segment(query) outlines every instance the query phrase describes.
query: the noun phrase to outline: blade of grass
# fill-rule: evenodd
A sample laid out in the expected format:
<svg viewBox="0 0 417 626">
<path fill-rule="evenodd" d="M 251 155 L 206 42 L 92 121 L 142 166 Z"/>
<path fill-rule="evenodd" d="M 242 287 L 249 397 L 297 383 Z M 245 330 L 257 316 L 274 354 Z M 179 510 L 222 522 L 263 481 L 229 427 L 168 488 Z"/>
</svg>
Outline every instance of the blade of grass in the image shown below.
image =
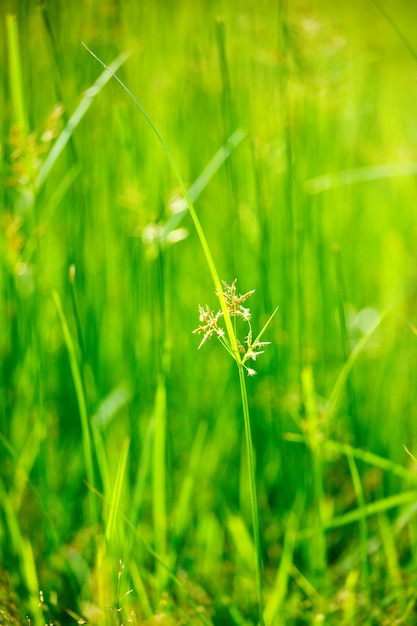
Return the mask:
<svg viewBox="0 0 417 626">
<path fill-rule="evenodd" d="M 82 434 L 82 443 L 88 484 L 95 486 L 95 481 L 93 457 L 93 449 L 91 439 L 89 419 L 87 405 L 81 373 L 76 354 L 76 350 L 66 318 L 60 298 L 55 289 L 52 294 L 59 317 L 69 358 L 71 371 L 80 415 Z M 90 514 L 91 522 L 94 523 L 98 520 L 94 499 L 90 498 Z"/>
<path fill-rule="evenodd" d="M 226 52 L 226 41 L 225 24 L 224 19 L 218 18 L 215 22 L 216 41 L 219 59 L 222 84 L 222 115 L 225 127 L 225 135 L 230 134 L 231 130 L 234 126 L 232 101 L 228 62 Z"/>
<path fill-rule="evenodd" d="M 372 602 L 370 575 L 370 566 L 368 553 L 369 537 L 365 512 L 366 508 L 365 500 L 361 481 L 355 460 L 352 451 L 351 447 L 346 446 L 346 453 L 355 493 L 358 504 L 358 509 L 361 514 L 359 519 L 360 548 L 362 559 L 362 568 L 365 591 L 366 595 L 367 619 L 367 623 L 370 624 L 370 618 Z"/>
<path fill-rule="evenodd" d="M 415 463 L 417 463 L 417 459 L 405 445 L 403 446 L 405 451 Z"/>
<path fill-rule="evenodd" d="M 145 549 L 166 572 L 168 577 L 175 583 L 182 592 L 199 619 L 204 626 L 212 626 L 202 613 L 201 609 L 197 605 L 190 595 L 185 587 L 176 575 L 171 570 L 164 560 L 150 545 L 143 537 L 138 530 L 124 513 L 118 509 L 117 513 L 132 532 L 134 536 L 142 545 Z M 103 494 L 90 485 L 87 485 L 91 492 L 101 499 L 106 504 L 106 500 Z"/>
<path fill-rule="evenodd" d="M 153 516 L 155 550 L 163 560 L 167 558 L 167 522 L 166 499 L 166 431 L 167 405 L 165 379 L 162 373 L 158 379 L 153 412 L 153 449 L 152 462 L 152 494 Z M 165 581 L 165 571 L 159 567 L 157 569 L 157 577 L 160 589 L 163 588 Z"/>
<path fill-rule="evenodd" d="M 264 626 L 264 619 L 263 614 L 264 608 L 262 574 L 262 557 L 258 507 L 256 489 L 255 458 L 252 437 L 250 417 L 245 376 L 243 365 L 239 364 L 238 369 L 245 430 L 248 470 L 252 517 L 252 528 L 255 550 L 255 563 L 256 583 L 258 604 L 259 622 L 261 626 Z"/>
<path fill-rule="evenodd" d="M 14 510 L 18 511 L 21 505 L 22 499 L 26 490 L 30 474 L 33 467 L 39 454 L 42 443 L 47 435 L 46 426 L 42 420 L 36 420 L 31 431 L 28 435 L 24 446 L 16 462 L 16 468 L 13 488 L 10 493 L 10 497 L 12 501 Z"/>
<path fill-rule="evenodd" d="M 339 453 L 345 455 L 347 450 L 356 459 L 363 461 L 368 464 L 392 473 L 405 480 L 408 480 L 415 483 L 417 479 L 415 472 L 409 469 L 397 464 L 390 460 L 368 451 L 353 447 L 349 444 L 340 443 L 333 440 L 328 439 L 321 442 L 322 446 L 330 451 Z M 306 444 L 306 437 L 297 433 L 288 433 L 284 436 L 287 441 L 291 441 L 295 443 L 302 443 Z"/>
<path fill-rule="evenodd" d="M 112 489 L 105 501 L 108 505 L 104 520 L 105 526 L 104 536 L 100 536 L 97 541 L 98 546 L 95 571 L 96 579 L 95 585 L 98 598 L 98 604 L 99 608 L 104 608 L 107 604 L 111 594 L 112 582 L 112 570 L 111 563 L 113 559 L 113 555 L 107 558 L 107 554 L 110 548 L 116 544 L 120 550 L 119 543 L 114 541 L 114 536 L 117 514 L 119 508 L 122 489 L 125 476 L 130 440 L 126 438 L 123 442 L 116 475 Z M 104 625 L 105 621 L 101 620 Z"/>
<path fill-rule="evenodd" d="M 288 516 L 285 526 L 285 537 L 280 562 L 274 582 L 270 590 L 270 594 L 265 609 L 265 623 L 268 625 L 276 625 L 284 623 L 280 616 L 280 612 L 286 596 L 296 542 L 296 535 L 300 514 L 300 499 L 298 499 Z"/>
<path fill-rule="evenodd" d="M 236 129 L 230 136 L 213 157 L 201 173 L 188 190 L 189 197 L 192 203 L 198 198 L 220 168 L 247 135 L 242 129 Z M 184 206 L 180 205 L 164 225 L 161 235 L 161 244 L 166 243 L 167 237 L 181 222 L 186 213 L 188 213 L 188 206 L 183 199 Z"/>
<path fill-rule="evenodd" d="M 28 136 L 28 124 L 24 99 L 24 93 L 22 75 L 21 57 L 20 53 L 19 36 L 17 24 L 17 19 L 15 15 L 6 15 L 7 48 L 9 59 L 9 72 L 11 87 L 11 91 L 14 115 L 16 124 L 19 128 L 24 138 Z"/>
<path fill-rule="evenodd" d="M 225 136 L 230 135 L 232 129 L 236 126 L 234 110 L 232 99 L 231 87 L 228 60 L 226 50 L 226 31 L 224 19 L 220 18 L 215 20 L 215 26 L 216 42 L 217 46 L 222 84 L 222 89 L 221 110 Z M 229 184 L 229 203 L 231 207 L 234 221 L 234 227 L 231 231 L 230 240 L 230 248 L 232 252 L 232 261 L 235 265 L 236 259 L 235 259 L 238 249 L 240 222 L 236 219 L 239 206 L 239 189 L 235 169 L 232 160 L 228 160 L 226 164 L 227 180 Z"/>
<path fill-rule="evenodd" d="M 314 568 L 317 572 L 318 580 L 321 593 L 327 588 L 327 544 L 324 531 L 324 493 L 319 431 L 315 389 L 312 368 L 309 366 L 303 368 L 301 372 L 301 382 L 304 399 L 305 408 L 308 428 L 307 443 L 311 453 L 312 465 L 312 475 L 316 514 L 316 526 L 317 548 L 315 555 L 316 566 Z"/>
<path fill-rule="evenodd" d="M 383 7 L 377 0 L 371 0 L 375 6 L 385 18 L 397 35 L 414 60 L 417 61 L 417 53 L 413 46 L 402 31 L 397 25 L 392 17 Z"/>
<path fill-rule="evenodd" d="M 179 547 L 184 536 L 187 525 L 187 520 L 189 516 L 189 511 L 197 473 L 199 465 L 201 461 L 203 448 L 207 429 L 207 422 L 200 422 L 191 450 L 189 463 L 187 472 L 184 478 L 178 499 L 178 503 L 173 522 L 173 538 L 172 540 L 173 552 L 171 557 L 172 569 L 175 569 L 174 565 L 177 559 Z"/>
<path fill-rule="evenodd" d="M 148 619 L 152 618 L 153 613 L 152 608 L 150 604 L 147 592 L 140 572 L 136 560 L 131 559 L 129 567 L 129 572 L 135 592 L 135 593 L 139 599 L 139 602 L 143 612 L 144 617 Z"/>
<path fill-rule="evenodd" d="M 324 530 L 329 531 L 346 526 L 350 524 L 359 522 L 362 517 L 367 518 L 390 510 L 395 508 L 399 508 L 415 501 L 417 497 L 417 490 L 410 490 L 405 492 L 384 498 L 382 498 L 374 502 L 366 504 L 363 509 L 356 508 L 346 513 L 334 517 L 324 523 Z M 299 531 L 297 538 L 299 540 L 304 540 L 313 535 L 315 531 L 314 527 Z"/>
<path fill-rule="evenodd" d="M 86 90 L 79 104 L 59 136 L 52 147 L 39 172 L 35 184 L 36 190 L 39 191 L 45 182 L 51 170 L 67 144 L 76 128 L 90 107 L 95 98 L 110 79 L 114 72 L 116 72 L 129 56 L 128 54 L 121 54 L 110 64 L 109 68 L 104 71 L 90 88 Z"/>
<path fill-rule="evenodd" d="M 8 494 L 2 480 L 0 478 L 0 505 L 4 513 L 4 517 L 8 531 L 8 538 L 11 543 L 19 565 L 19 570 L 22 576 L 22 580 L 29 594 L 29 599 L 28 604 L 32 619 L 34 620 L 35 626 L 43 626 L 41 617 L 38 610 L 39 594 L 39 585 L 35 561 L 32 546 L 28 538 L 23 535 L 21 529 L 18 517 Z"/>
<path fill-rule="evenodd" d="M 328 403 L 327 418 L 330 419 L 335 414 L 340 396 L 349 374 L 352 368 L 358 359 L 366 345 L 376 330 L 387 316 L 390 311 L 386 310 L 372 322 L 360 340 L 350 354 L 346 362 L 340 370 L 330 394 Z"/>
<path fill-rule="evenodd" d="M 119 84 L 132 100 L 143 116 L 156 137 L 168 160 L 187 205 L 203 251 L 219 300 L 224 317 L 226 327 L 232 349 L 237 363 L 240 363 L 240 353 L 237 344 L 233 326 L 224 296 L 221 282 L 202 226 L 190 198 L 183 179 L 181 175 L 175 160 L 165 142 L 153 122 L 140 103 L 111 67 L 107 66 L 84 42 L 83 45 L 86 49 Z"/>
<path fill-rule="evenodd" d="M 229 514 L 226 521 L 227 528 L 234 545 L 238 560 L 250 571 L 252 569 L 252 565 L 255 559 L 255 549 L 252 537 L 240 515 Z"/>
<path fill-rule="evenodd" d="M 306 181 L 305 186 L 308 193 L 313 194 L 317 194 L 343 186 L 398 177 L 413 176 L 417 173 L 417 162 L 396 162 L 379 164 L 346 170 L 322 175 L 310 180 Z"/>
<path fill-rule="evenodd" d="M 406 594 L 401 575 L 400 556 L 393 527 L 386 515 L 381 514 L 378 518 L 380 529 L 380 538 L 384 551 L 391 590 L 395 593 L 396 600 L 401 608 L 401 614 L 404 614 L 407 603 Z"/>
<path fill-rule="evenodd" d="M 125 478 L 127 463 L 130 441 L 129 439 L 125 439 L 122 445 L 118 467 L 115 480 L 113 487 L 113 491 L 105 528 L 105 535 L 106 543 L 110 544 L 112 540 L 114 532 L 117 511 L 119 507 L 123 483 Z"/>
</svg>

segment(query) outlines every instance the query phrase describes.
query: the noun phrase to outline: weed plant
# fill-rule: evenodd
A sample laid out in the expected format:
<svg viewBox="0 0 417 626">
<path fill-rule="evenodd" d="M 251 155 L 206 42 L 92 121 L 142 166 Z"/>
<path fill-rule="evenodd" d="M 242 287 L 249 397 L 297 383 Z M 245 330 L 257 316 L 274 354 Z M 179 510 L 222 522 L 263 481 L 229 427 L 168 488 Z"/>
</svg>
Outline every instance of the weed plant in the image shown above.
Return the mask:
<svg viewBox="0 0 417 626">
<path fill-rule="evenodd" d="M 0 345 L 0 623 L 185 624 L 416 624 L 416 325 L 415 53 L 411 28 L 416 19 L 414 3 L 335 3 L 203 2 L 133 2 L 6 2 L 0 4 L 1 122 Z M 207 341 L 215 336 L 226 352 Z"/>
</svg>

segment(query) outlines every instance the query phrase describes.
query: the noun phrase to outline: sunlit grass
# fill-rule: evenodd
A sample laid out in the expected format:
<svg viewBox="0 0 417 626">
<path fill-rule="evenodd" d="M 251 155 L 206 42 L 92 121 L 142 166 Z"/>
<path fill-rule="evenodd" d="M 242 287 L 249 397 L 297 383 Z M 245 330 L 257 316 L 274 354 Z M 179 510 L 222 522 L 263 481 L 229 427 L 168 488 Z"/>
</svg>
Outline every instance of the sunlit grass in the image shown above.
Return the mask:
<svg viewBox="0 0 417 626">
<path fill-rule="evenodd" d="M 136 3 L 126 0 L 117 3 L 1 4 L 2 82 L 0 264 L 0 616 L 3 623 L 42 623 L 85 619 L 92 623 L 258 624 L 262 588 L 265 624 L 413 623 L 415 619 L 416 523 L 416 318 L 415 55 L 413 45 L 414 3 L 317 4 L 196 2 L 191 12 L 187 3 Z M 279 310 L 261 340 L 271 342 L 256 363 L 257 376 L 247 377 L 235 334 L 237 329 L 228 315 L 220 275 L 229 287 L 236 276 L 242 294 L 256 290 L 251 307 L 254 332 L 263 327 L 278 304 Z M 231 358 L 210 341 L 198 351 L 196 305 L 213 302 L 218 291 Z M 121 86 L 86 52 L 82 41 L 112 68 L 149 114 L 169 153 L 169 159 Z M 248 420 L 245 427 L 236 363 L 242 376 Z"/>
</svg>

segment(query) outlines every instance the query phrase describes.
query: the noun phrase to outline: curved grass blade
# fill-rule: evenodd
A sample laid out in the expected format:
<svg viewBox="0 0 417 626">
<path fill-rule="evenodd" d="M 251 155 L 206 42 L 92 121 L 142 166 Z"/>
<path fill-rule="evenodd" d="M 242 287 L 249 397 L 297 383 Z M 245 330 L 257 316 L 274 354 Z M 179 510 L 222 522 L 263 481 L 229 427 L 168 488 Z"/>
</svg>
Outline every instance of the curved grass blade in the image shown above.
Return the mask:
<svg viewBox="0 0 417 626">
<path fill-rule="evenodd" d="M 35 187 L 38 192 L 42 187 L 55 163 L 67 144 L 75 129 L 90 107 L 94 99 L 100 92 L 110 79 L 114 72 L 118 70 L 122 64 L 126 61 L 129 55 L 125 53 L 120 55 L 110 64 L 109 69 L 104 71 L 90 88 L 85 91 L 81 101 L 67 123 L 65 127 L 55 142 L 44 162 L 39 172 L 35 182 Z"/>
<path fill-rule="evenodd" d="M 168 147 L 155 125 L 138 100 L 123 82 L 116 74 L 114 69 L 106 65 L 84 42 L 83 45 L 86 49 L 119 84 L 132 100 L 143 116 L 155 135 L 163 150 L 175 175 L 178 184 L 185 200 L 193 222 L 211 275 L 224 317 L 226 327 L 235 360 L 239 365 L 241 362 L 241 358 L 229 311 L 226 303 L 220 278 L 208 243 L 203 229 L 175 160 Z"/>
<path fill-rule="evenodd" d="M 204 626 L 212 626 L 202 613 L 200 609 L 194 601 L 185 587 L 176 575 L 172 571 L 170 567 L 165 562 L 141 535 L 133 523 L 129 519 L 120 509 L 116 509 L 116 512 L 131 530 L 137 540 L 139 540 L 145 549 L 155 560 L 160 566 L 166 570 L 168 576 L 182 592 L 199 619 Z M 90 485 L 87 485 L 91 492 L 100 498 L 106 504 L 106 497 L 96 489 Z"/>
</svg>

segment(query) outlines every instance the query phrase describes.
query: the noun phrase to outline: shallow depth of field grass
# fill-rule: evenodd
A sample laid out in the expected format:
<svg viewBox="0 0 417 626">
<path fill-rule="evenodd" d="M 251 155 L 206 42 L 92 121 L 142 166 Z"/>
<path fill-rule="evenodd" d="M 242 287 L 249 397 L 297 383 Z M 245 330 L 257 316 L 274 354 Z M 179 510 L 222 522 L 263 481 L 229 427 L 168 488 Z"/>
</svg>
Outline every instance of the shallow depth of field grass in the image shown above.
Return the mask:
<svg viewBox="0 0 417 626">
<path fill-rule="evenodd" d="M 268 2 L 107 0 L 103 2 L 7 0 L 0 5 L 0 153 L 0 624 L 179 624 L 221 625 L 417 624 L 417 157 L 417 46 L 413 47 L 417 10 L 412 2 Z M 241 306 L 250 307 L 253 340 L 279 306 L 262 336 L 261 355 L 245 363 L 257 374 L 245 377 L 249 414 L 243 412 L 238 367 L 222 347 L 216 330 L 201 346 L 199 306 L 222 311 L 204 249 L 182 193 L 175 166 L 184 182 L 220 278 L 243 295 L 256 290 Z M 175 162 L 174 169 L 151 127 L 128 94 L 81 43 L 113 70 L 149 115 Z M 249 328 L 238 315 L 232 328 L 243 344 Z M 250 415 L 255 478 L 254 482 L 245 426 Z M 259 524 L 254 516 L 252 487 L 256 487 Z"/>
</svg>

